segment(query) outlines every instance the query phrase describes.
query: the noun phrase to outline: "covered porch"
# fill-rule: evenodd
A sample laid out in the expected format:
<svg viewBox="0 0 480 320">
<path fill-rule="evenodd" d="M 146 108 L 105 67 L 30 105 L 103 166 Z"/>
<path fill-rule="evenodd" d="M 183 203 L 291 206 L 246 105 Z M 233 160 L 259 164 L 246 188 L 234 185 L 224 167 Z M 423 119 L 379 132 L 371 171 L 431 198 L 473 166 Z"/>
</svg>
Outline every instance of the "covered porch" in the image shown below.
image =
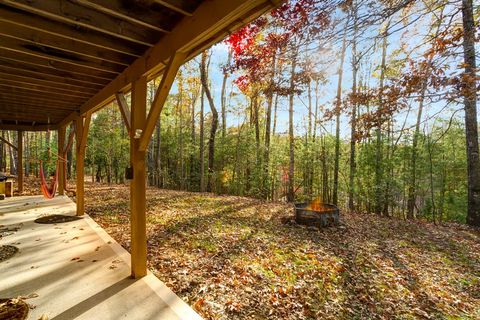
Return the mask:
<svg viewBox="0 0 480 320">
<path fill-rule="evenodd" d="M 0 272 L 2 276 L 0 283 L 0 298 L 11 297 L 26 297 L 26 301 L 30 306 L 30 319 L 77 319 L 202 319 L 192 309 L 150 272 L 140 279 L 130 278 L 130 254 L 114 240 L 97 224 L 87 214 L 75 221 L 55 224 L 38 224 L 33 221 L 53 213 L 71 216 L 76 216 L 76 206 L 67 196 L 59 196 L 52 200 L 46 200 L 41 196 L 21 196 L 23 197 L 8 198 L 0 203 L 0 219 L 4 236 L 0 241 L 0 245 L 12 245 L 20 249 L 13 257 L 0 263 Z"/>
</svg>

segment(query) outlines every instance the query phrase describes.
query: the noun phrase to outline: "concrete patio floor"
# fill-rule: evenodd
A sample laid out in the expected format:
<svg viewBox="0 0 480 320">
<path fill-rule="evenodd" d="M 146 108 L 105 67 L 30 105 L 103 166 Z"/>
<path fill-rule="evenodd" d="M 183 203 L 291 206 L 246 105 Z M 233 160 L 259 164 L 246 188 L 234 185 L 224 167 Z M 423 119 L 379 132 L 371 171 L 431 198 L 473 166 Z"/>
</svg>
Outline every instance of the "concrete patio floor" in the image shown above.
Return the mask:
<svg viewBox="0 0 480 320">
<path fill-rule="evenodd" d="M 31 307 L 29 319 L 38 319 L 45 315 L 49 320 L 72 319 L 200 319 L 202 318 L 151 273 L 142 279 L 136 280 L 130 278 L 130 254 L 124 249 L 87 215 L 76 221 L 56 224 L 38 224 L 33 221 L 42 216 L 53 214 L 75 215 L 75 205 L 67 196 L 58 196 L 51 200 L 46 200 L 41 196 L 25 196 L 10 198 L 0 201 L 0 228 L 10 228 L 19 227 L 18 231 L 6 235 L 0 239 L 0 245 L 13 245 L 19 248 L 19 252 L 11 258 L 0 263 L 0 298 L 9 298 L 21 296 L 31 296 L 26 301 Z"/>
</svg>

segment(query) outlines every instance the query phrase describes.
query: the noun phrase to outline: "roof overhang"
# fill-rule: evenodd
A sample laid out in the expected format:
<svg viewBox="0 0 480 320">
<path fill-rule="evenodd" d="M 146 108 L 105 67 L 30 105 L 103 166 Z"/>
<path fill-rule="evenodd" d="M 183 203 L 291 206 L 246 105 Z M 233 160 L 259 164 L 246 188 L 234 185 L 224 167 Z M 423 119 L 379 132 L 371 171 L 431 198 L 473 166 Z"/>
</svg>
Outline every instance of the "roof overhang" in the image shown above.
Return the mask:
<svg viewBox="0 0 480 320">
<path fill-rule="evenodd" d="M 0 129 L 11 130 L 44 130 L 66 125 L 79 116 L 94 112 L 114 100 L 116 93 L 130 91 L 131 83 L 145 76 L 150 79 L 162 74 L 170 58 L 179 52 L 188 60 L 262 14 L 278 5 L 282 0 L 143 0 L 135 1 L 105 0 L 46 1 L 18 0 L 0 0 Z"/>
</svg>

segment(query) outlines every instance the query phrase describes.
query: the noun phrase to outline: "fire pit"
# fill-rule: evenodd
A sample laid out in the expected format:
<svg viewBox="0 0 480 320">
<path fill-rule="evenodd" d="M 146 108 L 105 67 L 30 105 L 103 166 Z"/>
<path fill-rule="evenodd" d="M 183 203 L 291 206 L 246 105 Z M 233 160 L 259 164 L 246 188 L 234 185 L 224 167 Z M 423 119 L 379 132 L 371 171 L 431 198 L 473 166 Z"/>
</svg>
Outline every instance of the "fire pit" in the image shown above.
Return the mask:
<svg viewBox="0 0 480 320">
<path fill-rule="evenodd" d="M 310 203 L 295 203 L 295 221 L 300 224 L 317 227 L 320 228 L 339 224 L 339 209 L 335 205 L 322 203 L 314 201 Z"/>
</svg>

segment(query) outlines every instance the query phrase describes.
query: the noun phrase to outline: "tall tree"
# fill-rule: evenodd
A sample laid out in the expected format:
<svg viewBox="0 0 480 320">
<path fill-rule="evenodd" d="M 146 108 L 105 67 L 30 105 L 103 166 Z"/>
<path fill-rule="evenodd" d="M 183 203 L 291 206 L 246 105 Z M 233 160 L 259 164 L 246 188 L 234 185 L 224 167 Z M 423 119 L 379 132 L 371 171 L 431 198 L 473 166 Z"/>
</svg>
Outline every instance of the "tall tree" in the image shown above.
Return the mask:
<svg viewBox="0 0 480 320">
<path fill-rule="evenodd" d="M 360 61 L 358 56 L 357 47 L 358 19 L 358 8 L 355 1 L 352 5 L 353 28 L 353 32 L 351 44 L 352 48 L 352 79 L 351 108 L 351 130 L 350 153 L 349 187 L 348 206 L 351 211 L 354 211 L 355 207 L 354 205 L 355 187 L 356 161 L 356 144 L 357 134 L 356 130 L 357 112 L 357 75 Z"/>
<path fill-rule="evenodd" d="M 476 103 L 477 98 L 476 77 L 476 63 L 475 40 L 475 24 L 472 0 L 462 0 L 463 41 L 464 57 L 464 74 L 463 78 L 464 82 L 463 93 L 465 112 L 465 124 L 467 155 L 468 200 L 467 223 L 474 226 L 480 226 L 480 165 L 478 135 L 477 108 Z"/>
<path fill-rule="evenodd" d="M 208 193 L 213 191 L 212 187 L 213 183 L 215 151 L 215 137 L 218 126 L 218 113 L 216 108 L 214 102 L 210 89 L 208 81 L 208 66 L 207 68 L 208 51 L 203 51 L 201 58 L 201 64 L 200 73 L 202 85 L 210 107 L 212 114 L 211 126 L 209 139 L 208 144 L 208 165 L 207 188 Z"/>
<path fill-rule="evenodd" d="M 348 15 L 346 20 L 343 34 L 342 39 L 342 47 L 340 55 L 340 59 L 339 63 L 338 72 L 337 89 L 335 103 L 335 152 L 334 161 L 333 202 L 334 206 L 338 204 L 338 178 L 339 174 L 340 152 L 340 117 L 341 113 L 342 93 L 342 85 L 344 64 L 346 49 L 347 32 L 347 28 L 349 21 L 350 15 Z"/>
</svg>

